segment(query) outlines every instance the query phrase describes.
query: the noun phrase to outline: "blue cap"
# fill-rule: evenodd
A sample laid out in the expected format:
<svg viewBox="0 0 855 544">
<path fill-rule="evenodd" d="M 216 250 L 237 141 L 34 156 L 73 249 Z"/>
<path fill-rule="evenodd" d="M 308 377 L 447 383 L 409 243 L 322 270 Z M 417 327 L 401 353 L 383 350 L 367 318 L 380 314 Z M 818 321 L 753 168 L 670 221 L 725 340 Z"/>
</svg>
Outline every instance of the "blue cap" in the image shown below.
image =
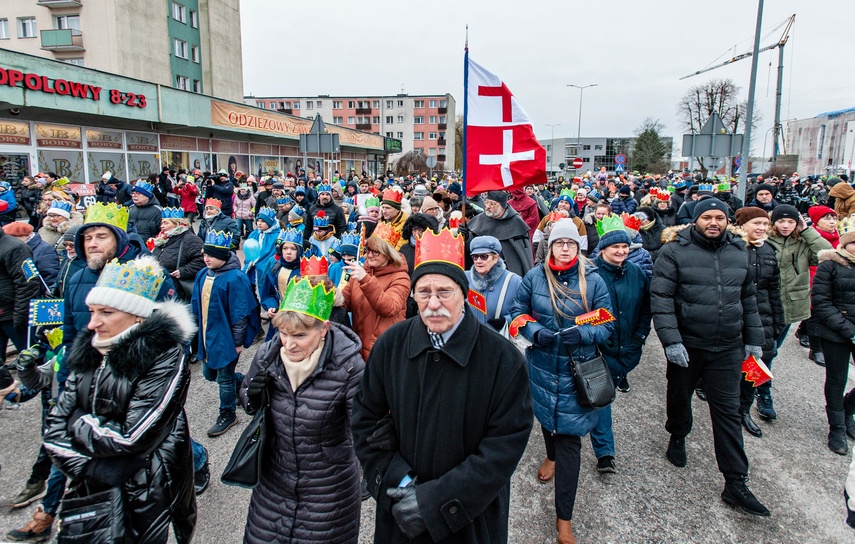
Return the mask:
<svg viewBox="0 0 855 544">
<path fill-rule="evenodd" d="M 501 255 L 502 247 L 498 239 L 492 236 L 479 236 L 474 238 L 470 244 L 470 255 L 475 255 L 487 253 L 493 253 Z"/>
</svg>

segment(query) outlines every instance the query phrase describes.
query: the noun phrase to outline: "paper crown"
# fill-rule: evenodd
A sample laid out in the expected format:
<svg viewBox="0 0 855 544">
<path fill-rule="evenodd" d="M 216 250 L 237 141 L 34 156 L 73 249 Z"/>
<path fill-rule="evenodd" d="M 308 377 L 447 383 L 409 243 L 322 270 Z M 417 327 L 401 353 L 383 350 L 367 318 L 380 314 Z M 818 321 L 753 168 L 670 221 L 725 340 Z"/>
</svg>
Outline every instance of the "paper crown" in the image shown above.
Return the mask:
<svg viewBox="0 0 855 544">
<path fill-rule="evenodd" d="M 622 221 L 624 226 L 630 229 L 638 231 L 641 227 L 641 220 L 637 217 L 624 212 L 621 216 Z"/>
<path fill-rule="evenodd" d="M 717 185 L 716 186 L 716 190 L 719 192 L 729 192 L 732 190 L 731 186 L 729 182 L 724 182 Z"/>
<path fill-rule="evenodd" d="M 264 206 L 258 210 L 257 218 L 262 218 L 262 216 L 269 218 L 274 218 L 275 220 L 276 215 L 276 211 L 270 207 Z"/>
<path fill-rule="evenodd" d="M 547 223 L 554 222 L 564 218 L 567 218 L 568 216 L 567 212 L 563 210 L 559 211 L 554 211 L 550 213 L 546 216 Z"/>
<path fill-rule="evenodd" d="M 698 192 L 707 192 L 712 193 L 714 189 L 714 184 L 703 183 L 698 185 Z"/>
<path fill-rule="evenodd" d="M 650 198 L 656 198 L 659 193 L 659 188 L 655 187 L 652 187 L 649 191 L 648 195 L 652 197 Z"/>
<path fill-rule="evenodd" d="M 176 219 L 184 218 L 184 210 L 181 208 L 177 208 L 167 207 L 161 209 L 161 215 L 162 219 Z"/>
<path fill-rule="evenodd" d="M 326 214 L 323 210 L 319 210 L 315 216 L 313 220 L 313 226 L 316 227 L 325 228 L 329 227 L 329 219 Z"/>
<path fill-rule="evenodd" d="M 300 276 L 323 275 L 328 275 L 329 263 L 326 257 L 317 257 L 313 255 L 311 258 L 302 257 L 300 264 Z"/>
<path fill-rule="evenodd" d="M 292 243 L 302 247 L 303 239 L 303 233 L 297 229 L 289 228 L 281 231 L 280 235 L 280 239 L 282 243 Z"/>
<path fill-rule="evenodd" d="M 360 236 L 358 233 L 351 231 L 342 234 L 341 239 L 341 245 L 349 245 L 358 246 L 360 242 Z"/>
<path fill-rule="evenodd" d="M 618 230 L 625 230 L 624 222 L 621 217 L 613 214 L 614 215 L 605 216 L 602 220 L 597 220 L 596 229 L 600 237 L 607 232 Z"/>
<path fill-rule="evenodd" d="M 855 233 L 855 216 L 851 216 L 839 221 L 836 228 L 840 236 Z"/>
<path fill-rule="evenodd" d="M 218 209 L 222 209 L 222 203 L 219 199 L 213 198 L 209 198 L 205 200 L 205 207 L 214 207 Z"/>
<path fill-rule="evenodd" d="M 367 198 L 364 203 L 366 208 L 366 209 L 374 207 L 378 207 L 379 209 L 380 204 L 380 200 L 375 196 L 374 196 Z"/>
<path fill-rule="evenodd" d="M 669 202 L 670 201 L 671 193 L 667 191 L 661 191 L 656 194 L 656 200 L 665 202 Z"/>
<path fill-rule="evenodd" d="M 331 185 L 327 184 L 321 184 L 317 186 L 316 190 L 318 194 L 325 193 L 323 192 L 330 193 L 331 195 L 332 189 Z"/>
<path fill-rule="evenodd" d="M 233 236 L 231 232 L 225 231 L 207 231 L 205 239 L 205 245 L 220 248 L 231 249 L 232 240 Z"/>
<path fill-rule="evenodd" d="M 138 180 L 132 189 L 140 192 L 144 192 L 150 194 L 154 194 L 154 186 L 146 181 L 142 180 Z"/>
<path fill-rule="evenodd" d="M 575 199 L 576 193 L 576 192 L 571 189 L 567 188 L 563 188 L 559 194 L 559 197 L 562 197 L 567 196 L 571 198 L 569 199 Z"/>
<path fill-rule="evenodd" d="M 352 205 L 354 204 L 354 199 L 351 197 L 344 197 L 342 201 L 342 202 L 347 204 Z"/>
<path fill-rule="evenodd" d="M 383 201 L 389 201 L 394 202 L 400 204 L 403 198 L 403 192 L 400 188 L 396 187 L 389 187 L 382 192 L 382 197 Z"/>
<path fill-rule="evenodd" d="M 391 246 L 396 247 L 401 237 L 401 232 L 396 231 L 389 223 L 381 222 L 376 225 L 370 237 L 375 237 L 383 240 L 390 244 Z"/>
<path fill-rule="evenodd" d="M 72 210 L 72 206 L 71 202 L 60 200 L 54 200 L 51 204 L 50 209 L 49 207 L 48 214 L 51 210 L 55 210 L 67 213 L 70 216 Z"/>
<path fill-rule="evenodd" d="M 278 311 L 291 311 L 310 316 L 322 321 L 328 320 L 334 306 L 335 293 L 334 289 L 327 290 L 322 281 L 313 286 L 308 278 L 292 278 L 283 297 Z"/>
<path fill-rule="evenodd" d="M 330 255 L 334 255 L 340 258 L 340 255 L 336 255 L 341 253 L 341 241 L 337 238 L 332 238 L 331 243 L 326 252 Z"/>
<path fill-rule="evenodd" d="M 44 334 L 48 342 L 52 349 L 56 349 L 62 342 L 63 336 L 63 331 L 62 327 L 57 327 L 46 331 Z"/>
<path fill-rule="evenodd" d="M 129 210 L 114 203 L 103 203 L 97 202 L 92 204 L 87 208 L 84 225 L 100 223 L 109 225 L 126 231 L 129 218 Z"/>
<path fill-rule="evenodd" d="M 292 202 L 291 198 L 287 196 L 276 199 L 276 204 L 279 205 L 286 205 Z"/>
<path fill-rule="evenodd" d="M 423 264 L 435 262 L 451 264 L 464 270 L 464 240 L 462 235 L 454 235 L 448 228 L 444 228 L 437 235 L 430 229 L 425 230 L 422 236 L 416 240 L 414 263 L 416 268 Z"/>
<path fill-rule="evenodd" d="M 163 270 L 152 257 L 147 257 L 128 261 L 120 264 L 117 258 L 106 264 L 98 279 L 95 288 L 104 288 L 121 291 L 133 297 L 140 297 L 151 302 L 155 301 L 164 280 Z"/>
</svg>

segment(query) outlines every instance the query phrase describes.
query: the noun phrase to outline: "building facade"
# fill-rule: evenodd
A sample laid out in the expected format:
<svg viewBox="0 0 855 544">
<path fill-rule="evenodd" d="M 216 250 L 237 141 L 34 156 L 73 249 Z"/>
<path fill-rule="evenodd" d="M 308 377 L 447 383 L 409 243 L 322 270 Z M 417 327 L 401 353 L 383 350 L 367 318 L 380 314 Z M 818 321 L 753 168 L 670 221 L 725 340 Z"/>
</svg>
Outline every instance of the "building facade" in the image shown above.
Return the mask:
<svg viewBox="0 0 855 544">
<path fill-rule="evenodd" d="M 819 114 L 815 118 L 789 121 L 784 125 L 784 153 L 798 156 L 797 172 L 802 176 L 815 174 L 828 175 L 847 173 L 851 177 L 855 168 L 855 116 L 855 107 Z"/>
<path fill-rule="evenodd" d="M 604 165 L 609 173 L 614 174 L 618 165 L 615 158 L 619 155 L 623 155 L 627 158 L 623 166 L 624 171 L 633 171 L 632 162 L 632 151 L 634 147 L 636 138 L 632 137 L 584 137 L 580 139 L 574 138 L 560 138 L 540 140 L 540 144 L 544 147 L 547 153 L 547 172 L 553 176 L 562 172 L 573 176 L 583 174 L 589 171 L 596 172 Z M 671 150 L 673 146 L 673 137 L 660 137 L 668 151 L 663 160 L 667 163 L 671 162 Z M 583 166 L 579 169 L 573 168 L 573 162 L 575 158 L 582 158 Z"/>
<path fill-rule="evenodd" d="M 3 0 L 0 15 L 0 48 L 56 60 L 167 86 L 236 101 L 242 100 L 243 94 L 239 0 Z"/>
<path fill-rule="evenodd" d="M 417 95 L 400 94 L 392 96 L 373 96 L 351 97 L 322 95 L 310 97 L 245 97 L 245 103 L 260 108 L 313 118 L 319 113 L 325 122 L 382 135 L 386 137 L 401 140 L 402 151 L 419 150 L 427 156 L 435 156 L 437 161 L 436 170 L 454 170 L 455 146 L 456 102 L 450 94 L 434 95 Z M 389 161 L 393 161 L 401 154 L 390 154 Z"/>
</svg>

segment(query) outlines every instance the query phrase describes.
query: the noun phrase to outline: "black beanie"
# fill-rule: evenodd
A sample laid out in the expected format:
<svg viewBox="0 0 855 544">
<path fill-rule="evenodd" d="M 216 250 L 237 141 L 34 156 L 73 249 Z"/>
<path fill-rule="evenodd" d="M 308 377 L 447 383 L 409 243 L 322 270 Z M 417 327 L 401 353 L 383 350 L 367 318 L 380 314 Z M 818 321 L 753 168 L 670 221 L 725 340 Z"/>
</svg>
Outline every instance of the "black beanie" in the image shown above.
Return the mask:
<svg viewBox="0 0 855 544">
<path fill-rule="evenodd" d="M 693 210 L 692 219 L 692 223 L 696 222 L 701 215 L 706 212 L 712 210 L 719 210 L 723 212 L 727 218 L 729 215 L 729 207 L 722 201 L 711 196 L 702 199 L 697 202 Z"/>
<path fill-rule="evenodd" d="M 774 187 L 770 185 L 765 183 L 761 183 L 756 186 L 754 194 L 756 194 L 755 195 L 761 191 L 766 191 L 770 192 L 770 194 L 774 195 L 775 191 Z"/>
<path fill-rule="evenodd" d="M 414 291 L 416 284 L 421 277 L 428 274 L 440 274 L 448 277 L 457 283 L 461 287 L 465 299 L 469 290 L 469 283 L 467 278 L 463 269 L 450 263 L 440 262 L 427 262 L 416 267 L 413 272 L 411 279 L 411 291 Z"/>
<path fill-rule="evenodd" d="M 228 261 L 232 252 L 227 248 L 225 248 L 207 244 L 203 245 L 203 252 L 210 256 L 224 261 Z"/>
<path fill-rule="evenodd" d="M 508 196 L 508 192 L 495 190 L 487 192 L 486 200 L 491 200 L 499 203 L 502 208 L 507 208 Z"/>
<path fill-rule="evenodd" d="M 785 218 L 794 220 L 798 223 L 801 218 L 801 216 L 797 209 L 793 206 L 784 204 L 780 204 L 773 209 L 771 215 L 771 220 L 774 224 L 777 220 Z"/>
</svg>

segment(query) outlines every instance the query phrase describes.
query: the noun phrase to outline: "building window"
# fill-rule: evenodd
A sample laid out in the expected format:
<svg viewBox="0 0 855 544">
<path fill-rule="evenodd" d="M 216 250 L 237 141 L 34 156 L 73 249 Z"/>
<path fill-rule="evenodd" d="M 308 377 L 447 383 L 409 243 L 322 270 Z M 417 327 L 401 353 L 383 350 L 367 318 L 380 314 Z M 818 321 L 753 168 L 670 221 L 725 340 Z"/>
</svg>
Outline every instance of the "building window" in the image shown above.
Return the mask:
<svg viewBox="0 0 855 544">
<path fill-rule="evenodd" d="M 270 106 L 268 107 L 272 110 L 275 110 L 277 108 L 276 103 L 277 102 L 270 102 Z"/>
<path fill-rule="evenodd" d="M 173 2 L 172 5 L 172 15 L 173 19 L 182 23 L 186 23 L 186 9 L 183 5 Z"/>
<path fill-rule="evenodd" d="M 394 133 L 392 132 L 387 132 L 385 133 L 386 137 L 392 138 Z"/>
<path fill-rule="evenodd" d="M 320 100 L 319 99 L 316 103 L 317 108 L 322 108 L 322 101 Z"/>
<path fill-rule="evenodd" d="M 307 100 L 306 104 L 306 108 L 309 109 L 313 109 L 313 101 L 311 101 Z"/>
<path fill-rule="evenodd" d="M 601 145 L 595 145 L 594 148 L 596 150 L 603 150 L 603 146 Z"/>
<path fill-rule="evenodd" d="M 355 124 L 355 119 L 353 116 L 349 116 L 348 119 L 347 123 L 351 125 Z"/>
<path fill-rule="evenodd" d="M 198 12 L 190 10 L 190 24 L 192 28 L 199 28 Z"/>
<path fill-rule="evenodd" d="M 414 120 L 413 123 L 416 124 L 424 124 L 424 117 L 422 116 L 414 116 Z"/>
<path fill-rule="evenodd" d="M 18 38 L 35 38 L 37 34 L 36 20 L 35 17 L 29 17 L 25 18 L 18 18 Z"/>
<path fill-rule="evenodd" d="M 439 155 L 443 155 L 446 153 L 446 149 L 444 147 L 440 147 L 439 149 L 438 147 L 438 153 Z"/>
<path fill-rule="evenodd" d="M 397 102 L 397 106 L 399 107 L 403 107 L 404 105 L 404 101 L 402 100 L 398 100 Z"/>
<path fill-rule="evenodd" d="M 302 104 L 298 101 L 295 101 L 293 104 L 293 109 L 300 109 L 301 105 Z"/>
<path fill-rule="evenodd" d="M 69 59 L 62 59 L 61 62 L 66 62 L 64 63 L 70 64 L 81 67 L 85 66 L 83 58 L 71 58 Z"/>
<path fill-rule="evenodd" d="M 366 124 L 371 124 L 371 118 L 368 116 L 358 116 L 356 122 L 361 125 Z"/>
<path fill-rule="evenodd" d="M 58 16 L 54 17 L 54 29 L 69 29 L 80 30 L 80 20 L 79 15 L 65 15 L 63 16 Z"/>
<path fill-rule="evenodd" d="M 388 109 L 392 109 L 393 107 L 394 101 L 392 100 L 386 100 L 386 108 Z"/>
<path fill-rule="evenodd" d="M 372 103 L 372 107 L 375 108 L 379 109 L 380 107 L 380 101 L 378 100 L 374 100 Z"/>
<path fill-rule="evenodd" d="M 446 116 L 442 115 L 444 116 L 439 116 L 439 124 L 446 124 Z"/>
<path fill-rule="evenodd" d="M 404 133 L 402 132 L 397 132 L 397 137 L 398 139 L 402 139 L 404 137 Z"/>
<path fill-rule="evenodd" d="M 439 132 L 438 135 L 439 139 L 444 140 L 445 138 L 446 133 L 444 132 Z"/>
<path fill-rule="evenodd" d="M 333 124 L 343 124 L 343 117 L 339 116 L 334 116 L 333 119 Z"/>
<path fill-rule="evenodd" d="M 386 116 L 385 119 L 385 123 L 388 124 L 393 124 L 394 122 L 394 117 L 392 116 Z"/>
<path fill-rule="evenodd" d="M 348 106 L 347 105 L 348 109 L 355 109 L 355 102 L 353 101 L 349 101 L 347 102 Z"/>
<path fill-rule="evenodd" d="M 591 147 L 590 145 L 583 145 L 583 151 L 588 151 L 592 148 Z"/>
<path fill-rule="evenodd" d="M 437 138 L 437 133 L 435 132 L 429 132 L 429 140 L 436 140 Z"/>
<path fill-rule="evenodd" d="M 437 116 L 429 116 L 429 123 L 432 124 L 436 124 L 437 122 Z"/>
<path fill-rule="evenodd" d="M 437 106 L 437 100 L 430 100 L 429 103 L 429 107 L 432 108 L 436 108 Z"/>
<path fill-rule="evenodd" d="M 10 38 L 8 30 L 8 19 L 0 19 L 0 39 L 8 39 Z"/>
<path fill-rule="evenodd" d="M 187 49 L 187 43 L 183 41 L 178 39 L 174 39 L 174 53 L 177 58 L 187 59 L 188 52 Z"/>
<path fill-rule="evenodd" d="M 342 107 L 342 102 L 340 101 L 333 101 L 333 109 L 341 109 Z"/>
<path fill-rule="evenodd" d="M 428 153 L 430 156 L 434 156 L 438 153 L 437 152 L 436 148 L 428 148 Z"/>
<path fill-rule="evenodd" d="M 439 105 L 440 108 L 446 108 L 447 106 L 447 101 L 445 100 L 440 100 Z"/>
<path fill-rule="evenodd" d="M 414 103 L 414 108 L 424 108 L 424 100 L 415 100 Z"/>
<path fill-rule="evenodd" d="M 195 80 L 194 78 L 193 83 L 193 92 L 198 93 L 202 93 L 202 84 L 200 80 Z"/>
<path fill-rule="evenodd" d="M 291 102 L 289 101 L 287 102 L 281 102 L 281 108 L 284 109 L 291 109 Z"/>
<path fill-rule="evenodd" d="M 413 139 L 416 140 L 424 140 L 424 133 L 422 132 L 414 132 L 414 136 Z"/>
<path fill-rule="evenodd" d="M 188 90 L 189 84 L 189 80 L 187 77 L 178 75 L 180 76 L 176 76 L 176 88 L 183 90 Z"/>
<path fill-rule="evenodd" d="M 398 115 L 397 120 L 398 123 L 403 123 L 404 121 L 404 116 L 402 115 Z"/>
<path fill-rule="evenodd" d="M 262 109 L 266 109 L 266 103 L 262 102 L 257 102 L 257 106 Z"/>
<path fill-rule="evenodd" d="M 193 46 L 192 45 L 191 50 L 192 58 L 193 62 L 200 63 L 201 61 L 201 57 L 200 50 L 199 46 Z"/>
<path fill-rule="evenodd" d="M 373 116 L 372 119 L 372 124 L 380 124 L 380 117 L 378 116 Z"/>
</svg>

